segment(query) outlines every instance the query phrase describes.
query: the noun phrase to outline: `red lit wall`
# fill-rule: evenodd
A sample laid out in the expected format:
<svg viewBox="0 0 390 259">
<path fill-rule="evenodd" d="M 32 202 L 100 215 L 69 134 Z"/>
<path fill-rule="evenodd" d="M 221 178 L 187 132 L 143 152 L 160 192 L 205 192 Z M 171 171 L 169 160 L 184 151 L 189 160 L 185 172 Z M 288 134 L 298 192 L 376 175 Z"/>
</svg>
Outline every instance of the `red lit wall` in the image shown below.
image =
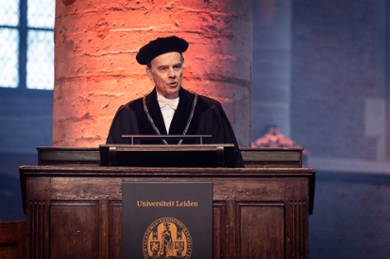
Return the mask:
<svg viewBox="0 0 390 259">
<path fill-rule="evenodd" d="M 96 146 L 105 142 L 112 118 L 119 106 L 133 99 L 141 97 L 153 89 L 153 85 L 145 73 L 145 67 L 138 64 L 135 60 L 135 56 L 141 46 L 158 37 L 174 35 L 185 38 L 190 44 L 188 51 L 184 53 L 185 64 L 183 87 L 219 100 L 223 105 L 234 128 L 239 142 L 241 146 L 250 146 L 251 124 L 251 114 L 252 26 L 252 0 L 196 0 L 165 1 L 159 0 L 57 0 L 55 30 L 55 80 L 53 112 L 53 146 Z"/>
</svg>

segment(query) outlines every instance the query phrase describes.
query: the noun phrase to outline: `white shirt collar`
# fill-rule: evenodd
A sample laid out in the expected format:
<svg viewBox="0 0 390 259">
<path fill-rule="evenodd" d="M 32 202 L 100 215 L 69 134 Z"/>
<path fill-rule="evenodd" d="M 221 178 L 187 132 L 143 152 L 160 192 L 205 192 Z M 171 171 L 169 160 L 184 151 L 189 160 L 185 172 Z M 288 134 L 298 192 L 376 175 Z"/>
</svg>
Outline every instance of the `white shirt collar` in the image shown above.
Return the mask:
<svg viewBox="0 0 390 259">
<path fill-rule="evenodd" d="M 173 97 L 167 98 L 163 96 L 157 92 L 157 98 L 160 108 L 167 106 L 171 107 L 174 110 L 176 110 L 179 102 L 179 96 L 177 92 Z"/>
</svg>

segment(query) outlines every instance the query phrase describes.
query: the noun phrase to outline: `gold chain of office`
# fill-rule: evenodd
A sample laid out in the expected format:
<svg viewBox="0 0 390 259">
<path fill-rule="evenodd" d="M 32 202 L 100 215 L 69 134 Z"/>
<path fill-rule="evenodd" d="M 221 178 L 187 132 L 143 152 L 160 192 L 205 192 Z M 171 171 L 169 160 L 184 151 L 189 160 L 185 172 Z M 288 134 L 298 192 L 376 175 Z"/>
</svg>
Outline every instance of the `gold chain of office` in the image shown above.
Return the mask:
<svg viewBox="0 0 390 259">
<path fill-rule="evenodd" d="M 143 98 L 142 103 L 143 101 L 143 108 L 148 120 L 153 128 L 157 135 L 161 135 L 160 131 L 159 130 L 155 124 L 150 114 L 146 104 L 146 94 Z M 187 132 L 192 120 L 196 106 L 198 98 L 198 96 L 197 94 L 193 94 L 195 95 L 193 100 L 192 109 L 185 128 L 184 129 L 182 135 L 185 135 Z M 165 139 L 161 139 L 164 144 L 168 144 L 168 143 Z M 182 143 L 183 139 L 180 139 L 177 144 L 179 145 Z"/>
</svg>

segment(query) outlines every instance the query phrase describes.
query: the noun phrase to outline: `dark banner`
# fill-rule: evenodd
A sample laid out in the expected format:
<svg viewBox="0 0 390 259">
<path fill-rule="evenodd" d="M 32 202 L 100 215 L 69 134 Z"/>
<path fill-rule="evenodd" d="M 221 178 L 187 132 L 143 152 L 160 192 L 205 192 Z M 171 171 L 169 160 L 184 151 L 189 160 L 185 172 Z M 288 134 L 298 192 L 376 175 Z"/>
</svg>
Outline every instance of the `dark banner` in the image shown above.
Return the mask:
<svg viewBox="0 0 390 259">
<path fill-rule="evenodd" d="M 122 233 L 123 259 L 143 258 L 148 259 L 161 259 L 165 258 L 176 259 L 212 259 L 212 183 L 125 183 L 123 185 L 122 198 L 123 204 L 122 217 Z"/>
</svg>

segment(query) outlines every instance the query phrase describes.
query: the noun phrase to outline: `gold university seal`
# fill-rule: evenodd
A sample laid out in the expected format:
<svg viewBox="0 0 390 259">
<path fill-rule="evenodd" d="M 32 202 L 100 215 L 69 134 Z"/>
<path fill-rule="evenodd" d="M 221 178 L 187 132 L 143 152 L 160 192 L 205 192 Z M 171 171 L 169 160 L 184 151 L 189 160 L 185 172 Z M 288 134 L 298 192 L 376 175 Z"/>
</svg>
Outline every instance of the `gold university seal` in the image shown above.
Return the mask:
<svg viewBox="0 0 390 259">
<path fill-rule="evenodd" d="M 192 238 L 186 226 L 180 221 L 171 217 L 164 217 L 156 220 L 149 225 L 144 235 L 142 244 L 143 254 L 145 259 L 163 259 L 167 258 L 174 259 L 190 259 L 192 254 Z"/>
</svg>

